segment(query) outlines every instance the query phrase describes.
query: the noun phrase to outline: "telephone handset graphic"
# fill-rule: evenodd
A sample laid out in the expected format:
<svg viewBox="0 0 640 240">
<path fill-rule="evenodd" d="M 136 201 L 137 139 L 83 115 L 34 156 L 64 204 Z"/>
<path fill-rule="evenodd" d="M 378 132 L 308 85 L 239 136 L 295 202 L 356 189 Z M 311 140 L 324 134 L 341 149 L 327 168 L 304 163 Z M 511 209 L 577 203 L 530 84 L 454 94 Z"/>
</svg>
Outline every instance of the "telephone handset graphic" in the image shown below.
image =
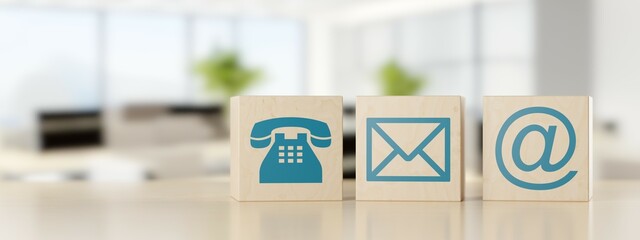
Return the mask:
<svg viewBox="0 0 640 240">
<path fill-rule="evenodd" d="M 275 133 L 275 141 L 262 162 L 260 169 L 260 183 L 322 183 L 322 167 L 317 157 L 308 142 L 308 137 L 315 147 L 325 148 L 331 146 L 331 136 L 327 123 L 312 119 L 296 117 L 282 117 L 264 120 L 255 124 L 251 132 L 251 146 L 254 148 L 265 148 L 270 145 L 272 132 L 278 128 L 291 127 L 303 128 L 308 130 L 311 136 L 309 138 L 306 132 L 298 133 L 296 139 L 286 139 L 284 133 Z"/>
</svg>

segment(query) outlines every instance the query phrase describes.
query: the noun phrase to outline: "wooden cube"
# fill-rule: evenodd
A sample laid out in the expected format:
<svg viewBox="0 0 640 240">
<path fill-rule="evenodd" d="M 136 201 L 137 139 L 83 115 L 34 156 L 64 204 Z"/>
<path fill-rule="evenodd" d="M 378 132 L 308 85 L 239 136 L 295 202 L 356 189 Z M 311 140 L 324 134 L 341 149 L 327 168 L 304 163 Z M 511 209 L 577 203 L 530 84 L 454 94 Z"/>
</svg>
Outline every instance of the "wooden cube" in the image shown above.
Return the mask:
<svg viewBox="0 0 640 240">
<path fill-rule="evenodd" d="M 392 96 L 388 97 L 358 97 L 356 107 L 356 200 L 437 201 L 461 201 L 463 197 L 463 115 L 464 109 L 463 98 L 459 96 Z"/>
<path fill-rule="evenodd" d="M 330 97 L 262 96 L 240 96 L 231 98 L 230 124 L 231 130 L 230 139 L 231 145 L 230 180 L 231 196 L 240 201 L 284 201 L 307 200 L 342 200 L 342 97 Z"/>
<path fill-rule="evenodd" d="M 484 97 L 483 147 L 483 199 L 488 200 L 560 201 L 589 201 L 592 195 L 592 98 L 587 96 L 524 96 L 520 97 Z"/>
</svg>

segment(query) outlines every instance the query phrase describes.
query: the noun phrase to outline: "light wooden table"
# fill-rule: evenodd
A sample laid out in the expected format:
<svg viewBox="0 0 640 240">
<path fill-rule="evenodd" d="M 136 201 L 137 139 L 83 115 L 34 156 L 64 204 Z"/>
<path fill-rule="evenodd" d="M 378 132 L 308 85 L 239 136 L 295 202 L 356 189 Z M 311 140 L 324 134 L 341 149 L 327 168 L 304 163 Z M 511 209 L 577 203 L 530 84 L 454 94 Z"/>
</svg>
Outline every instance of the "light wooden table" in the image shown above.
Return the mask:
<svg viewBox="0 0 640 240">
<path fill-rule="evenodd" d="M 596 181 L 594 200 L 588 203 L 528 202 L 481 202 L 481 183 L 478 179 L 467 184 L 466 200 L 462 202 L 354 202 L 354 182 L 349 180 L 344 183 L 345 200 L 330 202 L 254 202 L 238 203 L 228 197 L 228 184 L 226 179 L 198 179 L 166 180 L 142 183 L 119 183 L 115 184 L 78 182 L 62 183 L 31 183 L 9 182 L 0 183 L 0 239 L 14 240 L 31 239 L 62 240 L 94 240 L 131 239 L 140 240 L 187 239 L 414 239 L 637 239 L 640 235 L 640 181 Z"/>
</svg>

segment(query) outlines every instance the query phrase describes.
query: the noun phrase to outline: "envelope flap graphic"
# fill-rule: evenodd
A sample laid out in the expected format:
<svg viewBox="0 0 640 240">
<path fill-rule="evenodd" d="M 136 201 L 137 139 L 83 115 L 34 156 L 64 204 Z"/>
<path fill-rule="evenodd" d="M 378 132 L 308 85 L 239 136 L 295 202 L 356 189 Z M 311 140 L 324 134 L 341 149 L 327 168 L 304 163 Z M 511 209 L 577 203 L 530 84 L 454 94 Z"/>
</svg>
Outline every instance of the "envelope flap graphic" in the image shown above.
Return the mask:
<svg viewBox="0 0 640 240">
<path fill-rule="evenodd" d="M 441 176 L 444 166 L 439 165 L 434 168 L 429 163 L 430 160 L 425 159 L 421 156 L 417 156 L 411 160 L 404 160 L 400 155 L 395 155 L 391 161 L 385 166 L 378 169 L 373 168 L 375 173 L 376 171 L 376 176 L 382 177 L 391 176 Z M 433 157 L 431 157 L 434 162 L 437 160 Z M 379 165 L 373 165 L 376 166 L 381 166 Z"/>
<path fill-rule="evenodd" d="M 366 129 L 367 150 L 366 157 L 367 181 L 373 181 L 450 181 L 450 118 L 368 118 Z M 405 131 L 401 134 L 389 134 L 389 130 L 385 131 L 385 126 L 393 125 L 414 126 L 415 132 Z M 379 144 L 388 144 L 391 150 L 388 154 L 379 154 L 380 145 L 376 149 L 376 156 L 374 156 L 374 140 L 378 136 L 385 141 L 375 141 Z M 433 155 L 443 159 L 434 160 L 427 151 L 432 151 Z M 423 128 L 425 124 L 433 125 L 433 128 Z M 433 141 L 438 136 L 444 140 Z M 436 147 L 436 142 L 443 143 Z M 410 147 L 406 148 L 408 143 Z"/>
<path fill-rule="evenodd" d="M 442 129 L 442 124 L 438 123 L 409 123 L 405 124 L 389 123 L 379 123 L 372 128 L 374 129 L 373 136 L 381 138 L 384 145 L 388 145 L 391 151 L 395 147 L 400 152 L 399 154 L 403 156 L 415 155 L 415 152 L 430 146 L 433 144 L 433 141 L 444 136 Z M 425 145 L 425 138 L 432 133 L 434 134 L 428 144 Z M 383 144 L 374 144 L 374 148 L 382 147 Z"/>
</svg>

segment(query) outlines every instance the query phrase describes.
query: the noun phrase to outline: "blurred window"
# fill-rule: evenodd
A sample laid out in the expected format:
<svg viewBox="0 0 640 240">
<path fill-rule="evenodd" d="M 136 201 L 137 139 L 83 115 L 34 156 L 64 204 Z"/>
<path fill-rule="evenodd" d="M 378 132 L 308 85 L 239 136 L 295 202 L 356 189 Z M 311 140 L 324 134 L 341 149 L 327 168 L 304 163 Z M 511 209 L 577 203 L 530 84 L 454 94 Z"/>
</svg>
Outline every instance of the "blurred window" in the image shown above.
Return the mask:
<svg viewBox="0 0 640 240">
<path fill-rule="evenodd" d="M 202 59 L 210 56 L 210 55 L 220 51 L 235 50 L 237 46 L 238 37 L 237 22 L 234 18 L 225 18 L 203 17 L 194 19 L 193 24 L 193 46 L 195 59 Z"/>
<path fill-rule="evenodd" d="M 261 72 L 261 78 L 256 85 L 251 87 L 246 94 L 275 95 L 304 94 L 304 71 L 305 67 L 304 52 L 304 28 L 301 22 L 286 19 L 266 18 L 199 18 L 194 21 L 193 36 L 193 61 L 197 62 L 220 51 L 233 50 L 239 54 L 242 61 L 247 67 L 257 69 Z M 202 79 L 196 75 L 194 84 L 196 93 L 194 95 L 200 98 L 207 98 Z"/>
<path fill-rule="evenodd" d="M 399 63 L 411 72 L 419 75 L 427 80 L 427 84 L 422 93 L 436 95 L 460 95 L 471 97 L 475 84 L 473 76 L 474 36 L 473 13 L 470 7 L 459 8 L 435 12 L 421 16 L 409 17 L 401 20 L 398 27 L 401 37 L 398 42 Z"/>
<path fill-rule="evenodd" d="M 194 64 L 220 50 L 236 50 L 248 67 L 257 68 L 262 72 L 262 79 L 246 94 L 301 94 L 305 93 L 304 76 L 305 63 L 304 56 L 305 28 L 299 20 L 267 18 L 193 16 L 135 11 L 109 11 L 105 12 L 37 7 L 0 7 L 0 65 L 4 66 L 0 74 L 0 122 L 24 122 L 9 119 L 17 116 L 17 111 L 32 115 L 36 109 L 83 108 L 95 108 L 103 105 L 118 106 L 134 103 L 164 103 L 210 101 L 202 80 L 194 71 Z"/>
<path fill-rule="evenodd" d="M 480 108 L 482 95 L 505 94 L 534 94 L 532 66 L 533 38 L 533 6 L 531 0 L 514 0 L 507 1 L 480 3 L 397 18 L 377 20 L 341 27 L 335 30 L 334 67 L 336 92 L 345 96 L 345 101 L 351 101 L 358 95 L 380 94 L 379 73 L 381 67 L 389 60 L 394 60 L 411 73 L 426 79 L 426 87 L 418 94 L 441 95 L 462 95 L 469 98 L 469 108 Z"/>
<path fill-rule="evenodd" d="M 106 46 L 106 80 L 107 104 L 117 106 L 129 103 L 150 102 L 158 103 L 177 102 L 185 102 L 188 97 L 188 81 L 189 71 L 187 59 L 186 23 L 183 17 L 176 15 L 171 15 L 131 12 L 122 13 L 117 12 L 107 14 L 105 30 Z"/>
<path fill-rule="evenodd" d="M 257 18 L 249 18 L 238 21 L 238 47 L 242 58 L 249 66 L 262 69 L 262 78 L 257 86 L 249 90 L 248 94 L 298 95 L 305 93 L 304 84 L 304 71 L 305 67 L 304 52 L 304 28 L 300 22 L 283 19 Z"/>
<path fill-rule="evenodd" d="M 96 26 L 98 19 L 94 12 L 13 7 L 1 7 L 0 12 L 0 122 L 2 127 L 13 129 L 33 125 L 36 112 L 45 109 L 93 108 L 102 104 L 99 76 L 98 43 Z"/>
<path fill-rule="evenodd" d="M 426 86 L 419 94 L 462 95 L 470 95 L 473 88 L 472 66 L 473 54 L 472 48 L 473 44 L 472 13 L 469 7 L 452 9 L 412 16 L 373 22 L 351 27 L 340 28 L 336 32 L 336 82 L 339 87 L 338 91 L 348 99 L 353 98 L 358 95 L 379 94 L 383 91 L 379 88 L 379 73 L 382 66 L 390 60 L 394 60 L 411 73 L 419 76 L 427 81 Z"/>
<path fill-rule="evenodd" d="M 200 61 L 222 51 L 237 50 L 237 34 L 236 21 L 230 18 L 201 17 L 193 20 L 192 31 L 192 36 L 193 52 L 191 61 L 195 64 Z M 192 93 L 192 100 L 196 102 L 207 102 L 212 101 L 211 94 L 207 92 L 206 86 L 201 76 L 195 74 L 191 81 L 190 89 Z"/>
<path fill-rule="evenodd" d="M 259 69 L 263 78 L 244 94 L 267 94 L 297 95 L 305 93 L 304 74 L 306 65 L 304 53 L 305 29 L 301 21 L 283 18 L 255 17 L 240 17 L 193 15 L 126 10 L 97 11 L 47 7 L 33 7 L 1 6 L 0 14 L 0 131 L 7 139 L 17 135 L 25 145 L 36 146 L 36 117 L 38 112 L 56 110 L 82 110 L 90 108 L 119 107 L 132 104 L 209 103 L 214 100 L 205 88 L 202 79 L 195 71 L 195 63 L 218 51 L 232 49 L 237 51 L 245 64 L 249 67 Z"/>
<path fill-rule="evenodd" d="M 535 94 L 532 64 L 534 30 L 532 1 L 527 0 L 522 0 L 482 5 L 481 16 L 482 29 L 481 34 L 481 62 L 483 86 L 483 95 L 528 95 Z"/>
</svg>

